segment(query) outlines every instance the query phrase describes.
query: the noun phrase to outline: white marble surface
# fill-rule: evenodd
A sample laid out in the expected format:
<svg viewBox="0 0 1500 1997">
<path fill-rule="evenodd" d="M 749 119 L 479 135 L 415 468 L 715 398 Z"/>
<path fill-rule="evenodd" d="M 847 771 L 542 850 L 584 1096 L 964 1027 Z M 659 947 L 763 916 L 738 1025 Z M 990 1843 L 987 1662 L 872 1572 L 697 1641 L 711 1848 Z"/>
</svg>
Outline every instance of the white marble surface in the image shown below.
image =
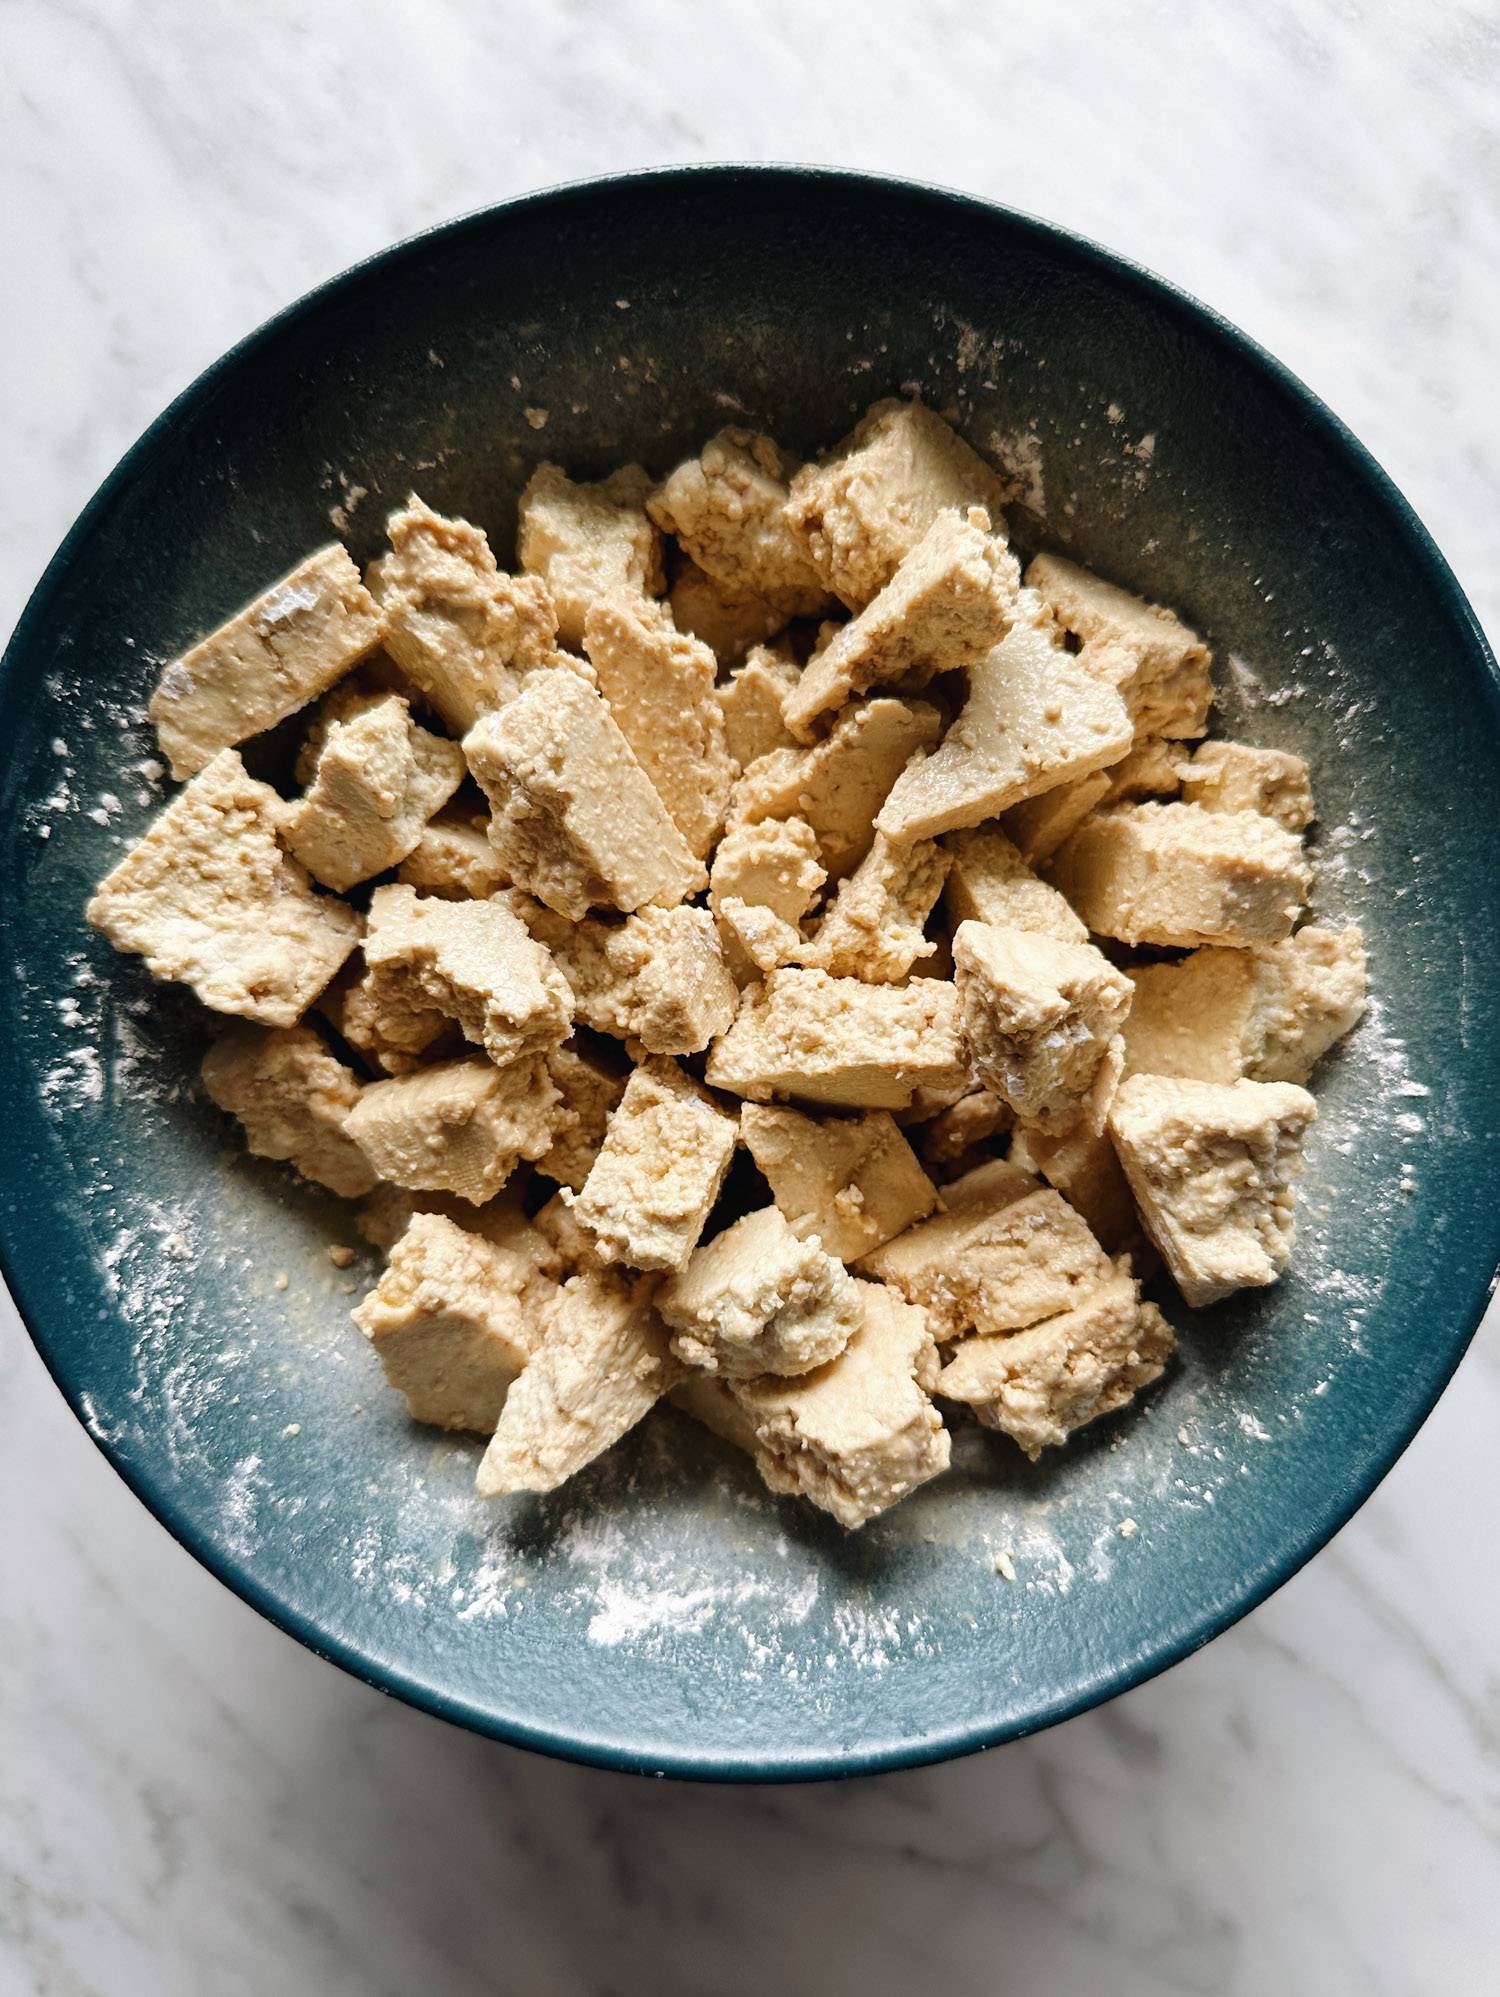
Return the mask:
<svg viewBox="0 0 1500 1997">
<path fill-rule="evenodd" d="M 1044 1737 L 966 1764 L 838 1787 L 730 1793 L 653 1784 L 553 1765 L 464 1736 L 370 1693 L 291 1645 L 204 1575 L 128 1496 L 63 1407 L 8 1312 L 0 1355 L 0 1993 L 633 1991 L 1088 1992 L 1493 1993 L 1500 1975 L 1499 1340 L 1493 1323 L 1408 1457 L 1336 1545 L 1248 1622 L 1157 1683 Z M 636 0 L 532 6 L 369 0 L 357 10 L 219 0 L 7 0 L 0 12 L 0 225 L 4 276 L 0 624 L 5 627 L 96 480 L 166 399 L 243 330 L 310 284 L 399 235 L 500 195 L 604 169 L 705 157 L 808 158 L 907 172 L 988 193 L 1105 239 L 1216 303 L 1308 378 L 1372 445 L 1435 531 L 1491 630 L 1500 630 L 1500 411 L 1492 381 L 1500 302 L 1500 21 L 1492 4 L 1380 6 L 1359 0 L 1022 8 L 869 0 L 857 10 L 746 0 L 691 10 Z"/>
</svg>

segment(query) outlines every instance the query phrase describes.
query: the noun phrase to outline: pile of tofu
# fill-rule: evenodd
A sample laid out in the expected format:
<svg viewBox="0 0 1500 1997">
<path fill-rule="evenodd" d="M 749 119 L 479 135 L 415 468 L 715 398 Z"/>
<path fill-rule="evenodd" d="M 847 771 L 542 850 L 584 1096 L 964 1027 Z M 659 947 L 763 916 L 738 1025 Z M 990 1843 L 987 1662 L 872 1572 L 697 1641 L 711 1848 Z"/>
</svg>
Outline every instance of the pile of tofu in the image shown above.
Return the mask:
<svg viewBox="0 0 1500 1997">
<path fill-rule="evenodd" d="M 416 1421 L 486 1436 L 479 1491 L 548 1492 L 608 1449 L 664 1397 L 751 1457 L 765 1481 L 857 1528 L 948 1466 L 951 1421 L 972 1416 L 1035 1458 L 1159 1379 L 1175 1339 L 1140 1283 L 1160 1261 L 1188 1306 L 1275 1281 L 1289 1261 L 1311 1071 L 1364 1008 L 1361 934 L 1306 925 L 1312 798 L 1304 762 L 1283 751 L 1210 740 L 1210 653 L 1178 617 L 1048 553 L 1022 568 L 1004 535 L 1002 481 L 940 416 L 916 402 L 884 401 L 818 462 L 799 463 L 767 437 L 727 428 L 659 484 L 634 464 L 590 484 L 544 462 L 520 496 L 516 570 L 502 570 L 483 531 L 410 498 L 363 576 L 342 546 L 323 548 L 164 671 L 149 708 L 180 792 L 94 894 L 89 921 L 226 1019 L 203 1064 L 204 1087 L 259 1153 L 359 1204 L 359 1225 L 388 1261 L 353 1315 Z M 276 786 L 249 772 L 239 749 L 302 714 L 295 768 Z"/>
</svg>

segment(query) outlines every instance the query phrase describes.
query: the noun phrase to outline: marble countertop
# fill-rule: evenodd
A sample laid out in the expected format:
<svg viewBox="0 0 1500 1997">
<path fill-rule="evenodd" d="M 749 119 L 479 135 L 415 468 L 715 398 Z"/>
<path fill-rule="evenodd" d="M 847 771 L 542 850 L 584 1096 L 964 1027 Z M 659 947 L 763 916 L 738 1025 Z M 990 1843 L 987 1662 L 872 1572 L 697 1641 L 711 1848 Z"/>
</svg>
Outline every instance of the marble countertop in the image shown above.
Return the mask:
<svg viewBox="0 0 1500 1997">
<path fill-rule="evenodd" d="M 1499 1326 L 1493 1318 L 1419 1441 L 1339 1541 L 1249 1620 L 1159 1681 L 1047 1735 L 963 1764 L 844 1785 L 737 1792 L 655 1784 L 553 1764 L 472 1738 L 379 1697 L 295 1647 L 205 1575 L 126 1493 L 53 1390 L 6 1304 L 0 1366 L 0 1992 L 75 1993 L 626 1991 L 1040 1991 L 1049 1993 L 1492 1993 L 1500 1954 Z M 1500 411 L 1491 380 L 1500 309 L 1499 35 L 1492 7 L 1283 0 L 1202 10 L 1176 0 L 1123 12 L 1106 0 L 1027 10 L 870 0 L 853 15 L 775 0 L 683 11 L 652 0 L 573 0 L 547 7 L 369 0 L 354 15 L 277 0 L 11 0 L 0 14 L 4 271 L 0 628 L 5 628 L 96 481 L 168 398 L 249 326 L 340 266 L 447 215 L 538 184 L 635 165 L 714 158 L 803 158 L 908 173 L 988 194 L 1095 235 L 1204 296 L 1287 360 L 1370 444 L 1434 531 L 1491 631 L 1500 631 Z"/>
</svg>

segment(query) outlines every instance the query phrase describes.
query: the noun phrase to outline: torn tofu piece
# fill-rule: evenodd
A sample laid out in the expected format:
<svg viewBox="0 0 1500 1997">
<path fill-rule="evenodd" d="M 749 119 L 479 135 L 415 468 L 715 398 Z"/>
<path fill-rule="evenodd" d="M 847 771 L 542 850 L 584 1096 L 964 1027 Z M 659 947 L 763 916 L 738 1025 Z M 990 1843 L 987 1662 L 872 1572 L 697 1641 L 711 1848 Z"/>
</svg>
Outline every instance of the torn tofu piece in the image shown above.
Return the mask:
<svg viewBox="0 0 1500 1997">
<path fill-rule="evenodd" d="M 721 903 L 716 915 L 730 970 L 740 988 L 752 983 L 772 970 L 801 961 L 805 945 L 801 931 L 766 908 L 732 896 Z"/>
<path fill-rule="evenodd" d="M 756 1420 L 735 1391 L 737 1383 L 722 1376 L 692 1368 L 668 1396 L 673 1405 L 722 1440 L 753 1458 L 756 1451 Z"/>
<path fill-rule="evenodd" d="M 561 673 L 533 679 L 505 709 L 483 716 L 462 744 L 470 768 L 494 807 L 489 836 L 498 861 L 515 883 L 557 912 L 577 920 L 598 904 L 629 912 L 647 904 L 673 906 L 705 886 L 706 872 L 692 853 L 600 695 L 575 676 Z"/>
<path fill-rule="evenodd" d="M 182 780 L 204 769 L 219 753 L 269 729 L 326 691 L 382 640 L 382 617 L 343 546 L 332 544 L 315 552 L 239 613 L 165 668 L 147 709 L 174 778 Z"/>
<path fill-rule="evenodd" d="M 154 978 L 187 984 L 207 1007 L 271 1026 L 291 1027 L 334 976 L 359 940 L 360 917 L 347 904 L 315 892 L 303 867 L 285 853 L 277 837 L 284 805 L 273 789 L 249 777 L 236 751 L 222 750 L 165 809 L 93 893 L 85 917 L 120 951 L 141 955 Z"/>
<path fill-rule="evenodd" d="M 533 1315 L 540 1314 L 556 1291 L 556 1281 L 569 1259 L 540 1225 L 541 1215 L 531 1221 L 525 1211 L 526 1182 L 519 1173 L 493 1198 L 477 1206 L 445 1191 L 416 1191 L 382 1182 L 361 1204 L 355 1220 L 359 1234 L 373 1246 L 388 1253 L 401 1238 L 417 1214 L 439 1214 L 470 1234 L 478 1234 L 499 1251 L 507 1285 Z"/>
<path fill-rule="evenodd" d="M 1106 771 L 1107 786 L 1101 802 L 1105 805 L 1175 797 L 1181 791 L 1184 772 L 1189 766 L 1182 743 L 1160 737 L 1147 735 L 1138 738 L 1130 753 Z"/>
<path fill-rule="evenodd" d="M 1098 771 L 1059 785 L 1011 807 L 1004 815 L 1003 826 L 1028 865 L 1035 867 L 1045 865 L 1069 836 L 1108 798 L 1113 783 L 1110 771 Z"/>
<path fill-rule="evenodd" d="M 884 1111 L 849 1117 L 813 1117 L 789 1109 L 746 1103 L 741 1112 L 741 1134 L 786 1220 L 799 1237 L 817 1236 L 828 1253 L 848 1263 L 866 1255 L 932 1212 L 938 1195 L 893 1119 Z"/>
<path fill-rule="evenodd" d="M 528 673 L 542 668 L 585 669 L 558 650 L 558 615 L 545 584 L 534 577 L 501 573 L 485 534 L 465 520 L 444 518 L 414 495 L 387 522 L 391 551 L 371 567 L 371 585 L 386 621 L 386 647 L 411 682 L 448 727 L 461 736 L 481 715 L 515 697 Z"/>
<path fill-rule="evenodd" d="M 707 1081 L 757 1102 L 781 1095 L 848 1108 L 905 1109 L 918 1087 L 951 1084 L 964 1073 L 957 994 L 952 985 L 936 980 L 916 980 L 904 987 L 871 985 L 812 969 L 778 969 L 743 994 L 736 1020 L 709 1052 Z"/>
<path fill-rule="evenodd" d="M 398 981 L 389 987 L 379 974 L 372 975 L 359 958 L 350 963 L 315 1002 L 318 1010 L 346 1043 L 370 1066 L 388 1075 L 402 1074 L 431 1060 L 457 1057 L 463 1050 L 463 1038 L 455 1023 L 432 1006 L 412 1006 L 402 994 Z"/>
<path fill-rule="evenodd" d="M 974 1071 L 983 1084 L 1008 1103 L 1017 1117 L 1059 1134 L 1077 1122 L 1110 1043 L 1117 1038 L 1131 1005 L 1131 982 L 1092 945 L 969 921 L 954 934 L 955 977 L 963 1010 L 964 1029 Z"/>
<path fill-rule="evenodd" d="M 943 1109 L 920 1128 L 918 1139 L 922 1164 L 939 1183 L 960 1177 L 991 1158 L 993 1141 L 1010 1130 L 1014 1116 L 1008 1104 L 985 1088 L 972 1089 L 956 1102 Z"/>
<path fill-rule="evenodd" d="M 1139 1302 L 1138 1284 L 1125 1272 L 1105 1283 L 1080 1305 L 1025 1330 L 998 1337 L 972 1337 L 959 1342 L 943 1369 L 936 1390 L 942 1397 L 965 1404 L 983 1425 L 1008 1434 L 1034 1462 L 1045 1448 L 1063 1445 L 1075 1431 L 1122 1407 L 1161 1376 L 1176 1344 L 1171 1328 L 1154 1305 Z"/>
<path fill-rule="evenodd" d="M 783 623 L 793 617 L 818 615 L 828 604 L 828 593 L 812 562 L 805 540 L 787 520 L 788 482 L 798 464 L 770 438 L 735 426 L 714 435 L 698 457 L 682 462 L 648 500 L 647 512 L 657 525 L 674 536 L 691 561 L 733 599 L 757 598 L 776 608 Z"/>
<path fill-rule="evenodd" d="M 971 921 L 1052 936 L 1070 942 L 1085 943 L 1089 932 L 1063 896 L 1034 873 L 1015 845 L 998 826 L 986 825 L 949 834 L 943 843 L 952 858 L 944 889 L 945 909 L 952 927 Z"/>
<path fill-rule="evenodd" d="M 1289 935 L 1310 891 L 1313 872 L 1299 840 L 1269 819 L 1253 812 L 1217 812 L 1187 802 L 1125 806 L 1091 818 L 1060 847 L 1051 870 L 1055 882 L 1093 932 L 1128 943 L 1190 948 L 1205 942 L 1241 947 L 1279 941 Z"/>
<path fill-rule="evenodd" d="M 521 1161 L 539 1159 L 553 1142 L 560 1098 L 541 1056 L 527 1057 L 500 1069 L 486 1057 L 477 1056 L 439 1063 L 366 1087 L 344 1126 L 382 1180 L 414 1190 L 450 1191 L 477 1206 L 494 1197 Z"/>
<path fill-rule="evenodd" d="M 785 725 L 784 710 L 788 696 L 797 683 L 801 669 L 788 653 L 758 644 L 727 681 L 715 688 L 724 723 L 726 752 L 740 771 L 763 755 L 784 747 L 795 747 L 795 739 Z"/>
<path fill-rule="evenodd" d="M 730 900 L 769 912 L 791 930 L 794 942 L 801 943 L 797 927 L 813 905 L 827 877 L 819 859 L 818 838 L 806 820 L 795 817 L 731 823 L 714 854 L 709 883 L 709 907 L 719 915 Z"/>
<path fill-rule="evenodd" d="M 536 1160 L 538 1170 L 576 1192 L 582 1188 L 602 1146 L 609 1120 L 625 1091 L 626 1076 L 594 1050 L 576 1042 L 551 1050 L 546 1057 L 548 1073 L 561 1098 L 551 1147 Z"/>
<path fill-rule="evenodd" d="M 856 1283 L 817 1239 L 798 1236 L 775 1205 L 748 1214 L 695 1250 L 682 1272 L 668 1279 L 657 1295 L 657 1306 L 672 1331 L 672 1351 L 686 1364 L 728 1377 L 748 1378 L 767 1373 L 790 1376 L 806 1373 L 838 1356 L 862 1316 Z"/>
<path fill-rule="evenodd" d="M 916 963 L 935 954 L 936 944 L 925 939 L 925 926 L 941 892 L 950 864 L 948 853 L 929 840 L 898 847 L 878 833 L 868 855 L 841 883 L 811 942 L 800 950 L 798 961 L 838 976 L 854 977 L 868 983 L 896 984 L 904 981 Z"/>
<path fill-rule="evenodd" d="M 745 771 L 731 799 L 730 823 L 802 817 L 817 835 L 822 863 L 830 877 L 839 878 L 855 869 L 873 844 L 876 814 L 913 756 L 937 741 L 942 723 L 937 710 L 925 702 L 878 697 L 849 704 L 826 739 L 806 749 L 778 750 L 760 758 Z"/>
<path fill-rule="evenodd" d="M 667 599 L 676 627 L 707 644 L 723 667 L 733 665 L 754 648 L 774 639 L 787 622 L 775 605 L 757 597 L 733 597 L 690 560 L 683 565 L 671 587 Z"/>
<path fill-rule="evenodd" d="M 455 793 L 467 772 L 460 746 L 413 723 L 407 701 L 394 693 L 371 698 L 346 718 L 330 722 L 316 755 L 312 779 L 303 796 L 287 807 L 282 822 L 285 843 L 316 881 L 339 893 L 397 865 L 414 849 L 428 821 Z"/>
<path fill-rule="evenodd" d="M 1133 1198 L 1107 1130 L 1108 1114 L 1124 1070 L 1124 1041 L 1119 1035 L 1109 1042 L 1076 1122 L 1060 1134 L 1033 1123 L 1017 1123 L 1009 1152 L 1010 1163 L 1039 1174 L 1080 1214 L 1103 1247 L 1112 1254 L 1140 1244 L 1141 1237 Z"/>
<path fill-rule="evenodd" d="M 1254 811 L 1273 819 L 1290 833 L 1301 834 L 1313 821 L 1316 815 L 1307 762 L 1303 758 L 1284 751 L 1251 747 L 1240 743 L 1216 741 L 1202 743 L 1182 767 L 1181 792 L 1184 800 L 1215 811 Z"/>
<path fill-rule="evenodd" d="M 607 1128 L 605 1140 L 581 1191 L 567 1200 L 575 1216 L 594 1237 L 601 1258 L 645 1270 L 682 1269 L 698 1242 L 726 1175 L 737 1143 L 737 1122 L 672 1061 L 655 1057 L 636 1066 Z"/>
<path fill-rule="evenodd" d="M 665 585 L 660 536 L 644 509 L 654 481 L 638 464 L 623 466 L 598 483 L 573 482 L 555 463 L 541 462 L 520 496 L 518 508 L 518 556 L 522 569 L 543 579 L 555 604 L 562 643 L 576 650 L 582 646 L 588 609 L 596 600 L 622 590 L 648 596 L 660 595 Z"/>
<path fill-rule="evenodd" d="M 1284 1271 L 1293 1247 L 1295 1183 L 1302 1170 L 1302 1140 L 1317 1111 L 1311 1095 L 1296 1085 L 1245 1081 L 1221 1084 L 1137 1074 L 1122 1083 L 1110 1112 L 1109 1128 L 1144 1225 L 1186 1302 L 1195 1308 L 1216 1302 L 1240 1288 L 1272 1284 Z"/>
<path fill-rule="evenodd" d="M 218 1036 L 204 1059 L 201 1077 L 210 1100 L 242 1123 L 249 1151 L 258 1156 L 291 1162 L 301 1175 L 349 1199 L 371 1192 L 377 1178 L 361 1151 L 344 1132 L 344 1121 L 362 1093 L 358 1080 L 308 1027 L 270 1028 L 235 1021 Z"/>
<path fill-rule="evenodd" d="M 840 1356 L 812 1372 L 790 1380 L 768 1376 L 736 1384 L 735 1393 L 754 1425 L 756 1465 L 772 1491 L 806 1497 L 851 1530 L 859 1527 L 949 1467 L 950 1438 L 930 1397 L 938 1376 L 938 1359 L 925 1316 L 877 1283 L 858 1282 L 862 1319 Z"/>
<path fill-rule="evenodd" d="M 647 908 L 621 921 L 587 918 L 573 925 L 541 909 L 529 918 L 534 934 L 551 949 L 555 963 L 571 988 L 577 1019 L 594 1030 L 639 1043 L 650 1053 L 680 1055 L 704 1050 L 733 1020 L 739 999 L 711 913 L 704 908 L 683 905 L 672 909 Z"/>
<path fill-rule="evenodd" d="M 865 1258 L 861 1267 L 927 1310 L 936 1338 L 944 1343 L 970 1332 L 994 1334 L 1019 1330 L 1075 1306 L 1110 1278 L 1113 1266 L 1083 1220 L 1058 1194 L 1012 1164 L 997 1159 L 943 1188 L 944 1211 L 914 1226 Z"/>
<path fill-rule="evenodd" d="M 351 1314 L 381 1359 L 389 1384 L 404 1396 L 413 1420 L 443 1428 L 491 1434 L 499 1420 L 509 1389 L 539 1343 L 557 1284 L 534 1275 L 526 1292 L 516 1288 L 513 1265 L 504 1250 L 437 1213 L 417 1213 L 394 1246 L 378 1285 Z"/>
<path fill-rule="evenodd" d="M 937 672 L 970 665 L 998 644 L 1009 628 L 1016 606 L 1020 570 L 1004 542 L 991 536 L 989 516 L 976 507 L 965 516 L 951 510 L 939 513 L 876 597 L 811 658 L 785 703 L 785 724 L 799 739 L 810 739 L 828 715 L 877 684 L 923 685 Z"/>
<path fill-rule="evenodd" d="M 459 901 L 419 897 L 412 888 L 394 884 L 377 889 L 371 901 L 364 947 L 367 979 L 389 1011 L 414 1015 L 431 1012 L 455 1022 L 467 1041 L 484 1048 L 498 1066 L 560 1046 L 571 1030 L 574 998 L 564 976 L 503 900 Z"/>
<path fill-rule="evenodd" d="M 1179 961 L 1141 966 L 1134 974 L 1135 1002 L 1124 1032 L 1128 1070 L 1222 1083 L 1243 1079 L 1305 1083 L 1321 1057 L 1357 1024 L 1366 1004 L 1366 961 L 1362 932 L 1355 926 L 1336 931 L 1308 925 L 1283 942 L 1247 949 L 1201 948 Z"/>
<path fill-rule="evenodd" d="M 397 869 L 397 881 L 423 893 L 453 900 L 485 899 L 510 883 L 488 840 L 488 812 L 472 810 L 461 805 L 439 812 L 422 830 L 415 845 Z"/>
<path fill-rule="evenodd" d="M 855 612 L 873 601 L 941 512 L 982 507 L 999 528 L 1006 494 L 1002 480 L 940 417 L 919 403 L 890 399 L 874 404 L 851 433 L 819 463 L 802 466 L 791 481 L 787 518 L 807 542 L 813 565 L 828 588 Z"/>
<path fill-rule="evenodd" d="M 486 1497 L 519 1492 L 543 1493 L 557 1488 L 625 1435 L 680 1378 L 682 1369 L 670 1355 L 665 1328 L 653 1305 L 650 1282 L 625 1280 L 613 1272 L 589 1270 L 567 1280 L 549 1314 L 543 1338 L 508 1394 L 476 1477 L 476 1491 Z"/>
<path fill-rule="evenodd" d="M 718 837 L 735 775 L 725 744 L 722 710 L 715 695 L 716 661 L 708 647 L 675 629 L 667 609 L 647 598 L 617 595 L 597 600 L 587 612 L 584 642 L 602 693 L 616 722 L 694 856 L 702 860 Z"/>
<path fill-rule="evenodd" d="M 1023 593 L 1015 624 L 999 645 L 969 668 L 969 691 L 965 706 L 933 754 L 910 765 L 896 781 L 876 819 L 877 828 L 902 843 L 982 823 L 1017 803 L 1116 762 L 1131 746 L 1132 728 L 1124 706 L 1114 689 L 1080 667 L 1037 620 L 1038 606 Z"/>
<path fill-rule="evenodd" d="M 1037 556 L 1026 570 L 1026 585 L 1038 593 L 1059 625 L 1080 642 L 1079 664 L 1118 690 L 1131 714 L 1138 735 L 1190 740 L 1204 734 L 1213 697 L 1210 654 L 1199 638 L 1170 611 L 1139 599 L 1058 555 Z"/>
</svg>

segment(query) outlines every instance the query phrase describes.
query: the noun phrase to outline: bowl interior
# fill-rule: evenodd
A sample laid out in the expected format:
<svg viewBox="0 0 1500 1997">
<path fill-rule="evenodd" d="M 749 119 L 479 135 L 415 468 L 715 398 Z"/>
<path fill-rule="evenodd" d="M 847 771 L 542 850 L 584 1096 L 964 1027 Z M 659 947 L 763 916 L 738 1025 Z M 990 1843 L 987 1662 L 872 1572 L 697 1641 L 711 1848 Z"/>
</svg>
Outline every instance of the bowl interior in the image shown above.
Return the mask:
<svg viewBox="0 0 1500 1997">
<path fill-rule="evenodd" d="M 631 1767 L 766 1776 L 878 1767 L 1000 1740 L 1077 1709 L 1198 1645 L 1295 1568 L 1365 1495 L 1431 1406 L 1477 1319 L 1496 1259 L 1500 888 L 1491 859 L 1499 761 L 1496 686 L 1469 611 L 1424 535 L 1361 451 L 1273 364 L 1170 290 L 1047 228 L 959 198 L 832 174 L 728 170 L 643 177 L 532 199 L 432 234 L 338 280 L 222 361 L 147 434 L 74 530 L 16 633 L 1 682 L 4 980 L 0 1060 L 9 1135 L 0 1164 L 0 1235 L 11 1285 L 64 1392 L 139 1493 L 220 1575 L 326 1655 L 449 1716 L 517 1740 Z M 192 1087 L 203 1019 L 83 927 L 86 892 L 159 806 L 163 789 L 142 707 L 162 663 L 335 530 L 366 560 L 408 488 L 512 545 L 515 494 L 542 455 L 587 473 L 636 457 L 658 471 L 725 422 L 748 422 L 805 451 L 834 440 L 872 399 L 916 386 L 1015 478 L 1015 530 L 1178 607 L 1214 644 L 1224 731 L 1307 755 L 1320 801 L 1318 914 L 1365 925 L 1375 999 L 1368 1020 L 1321 1077 L 1293 1271 L 1279 1287 L 1178 1323 L 1183 1364 L 1144 1405 L 1032 1468 L 1002 1440 L 963 1434 L 954 1475 L 855 1536 L 763 1491 L 747 1466 L 667 1411 L 556 1498 L 485 1506 L 470 1491 L 477 1446 L 411 1428 L 346 1314 L 365 1262 L 335 1270 L 328 1240 L 354 1241 L 346 1211 L 246 1157 Z"/>
</svg>

